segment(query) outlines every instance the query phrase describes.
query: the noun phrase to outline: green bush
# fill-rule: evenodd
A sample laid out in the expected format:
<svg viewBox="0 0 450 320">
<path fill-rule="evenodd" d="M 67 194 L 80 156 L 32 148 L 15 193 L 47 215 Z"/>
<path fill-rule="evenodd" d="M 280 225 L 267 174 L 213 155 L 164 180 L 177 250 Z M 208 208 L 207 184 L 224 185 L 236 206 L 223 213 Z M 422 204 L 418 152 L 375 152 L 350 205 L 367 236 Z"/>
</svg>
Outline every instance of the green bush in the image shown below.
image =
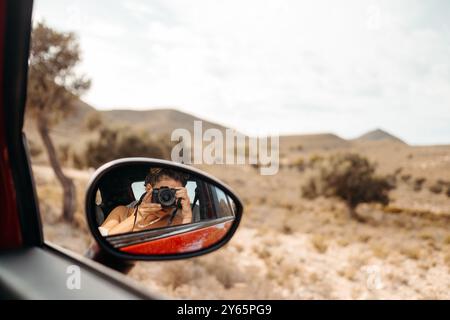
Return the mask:
<svg viewBox="0 0 450 320">
<path fill-rule="evenodd" d="M 169 144 L 162 141 L 153 139 L 145 132 L 132 129 L 128 127 L 122 127 L 118 128 L 110 127 L 102 127 L 99 131 L 98 137 L 88 142 L 88 143 L 81 160 L 80 157 L 74 158 L 74 163 L 79 166 L 97 168 L 105 163 L 119 158 L 130 157 L 147 157 L 163 159 L 168 159 L 170 155 Z"/>
<path fill-rule="evenodd" d="M 389 203 L 389 198 L 388 193 L 393 187 L 388 178 L 375 175 L 375 165 L 366 158 L 356 154 L 337 154 L 316 163 L 315 168 L 316 174 L 311 177 L 307 180 L 306 184 L 302 186 L 302 195 L 308 198 L 314 198 L 318 196 L 333 197 L 337 197 L 343 200 L 346 204 L 348 208 L 349 214 L 352 218 L 362 221 L 364 220 L 356 213 L 356 207 L 361 203 L 369 203 L 373 202 L 385 205 Z"/>
</svg>

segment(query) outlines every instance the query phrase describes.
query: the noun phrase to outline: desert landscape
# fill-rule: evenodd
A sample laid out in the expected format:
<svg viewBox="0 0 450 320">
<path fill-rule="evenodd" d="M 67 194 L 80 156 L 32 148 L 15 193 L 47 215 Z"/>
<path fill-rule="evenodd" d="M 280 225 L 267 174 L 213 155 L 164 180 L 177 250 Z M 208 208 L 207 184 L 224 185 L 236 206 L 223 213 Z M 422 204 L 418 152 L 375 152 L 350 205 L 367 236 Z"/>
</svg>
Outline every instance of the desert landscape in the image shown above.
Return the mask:
<svg viewBox="0 0 450 320">
<path fill-rule="evenodd" d="M 330 133 L 280 137 L 280 172 L 273 176 L 261 176 L 255 166 L 198 166 L 203 170 L 214 175 L 235 189 L 245 204 L 243 219 L 235 237 L 223 248 L 211 254 L 187 260 L 164 262 L 138 262 L 128 276 L 146 288 L 176 298 L 211 299 L 450 299 L 450 146 L 411 146 L 382 130 L 375 130 L 353 140 L 346 140 Z M 395 180 L 395 186 L 389 193 L 390 203 L 385 206 L 378 204 L 360 204 L 356 209 L 365 219 L 364 224 L 348 217 L 345 204 L 339 199 L 322 197 L 308 199 L 302 195 L 302 187 L 310 173 L 310 164 L 319 158 L 338 153 L 358 153 L 376 164 L 378 173 L 388 175 Z M 68 224 L 61 219 L 61 203 L 62 191 L 48 163 L 32 121 L 27 119 L 25 130 L 32 149 L 32 162 L 46 240 L 83 254 L 92 242 L 85 219 L 84 206 L 84 191 L 94 168 L 79 168 L 67 159 L 67 147 L 59 155 L 65 166 L 65 172 L 77 185 L 78 207 L 73 224 Z M 81 102 L 75 114 L 60 123 L 50 132 L 57 146 L 69 146 L 69 155 L 81 151 L 85 144 L 97 133 L 83 125 L 88 117 L 98 113 L 109 124 L 132 124 L 152 136 L 165 137 L 173 128 L 190 126 L 196 118 L 172 109 L 140 111 L 98 111 Z M 206 127 L 225 128 L 206 121 Z"/>
<path fill-rule="evenodd" d="M 211 299 L 450 299 L 450 139 L 448 106 L 450 87 L 448 11 L 441 2 L 391 2 L 357 1 L 341 6 L 334 2 L 248 3 L 211 4 L 210 0 L 197 6 L 180 1 L 144 4 L 83 2 L 75 5 L 41 0 L 36 1 L 31 37 L 24 130 L 27 140 L 46 240 L 83 255 L 93 242 L 86 222 L 84 200 L 87 184 L 95 169 L 112 160 L 127 157 L 149 157 L 170 160 L 172 148 L 184 138 L 171 139 L 174 129 L 186 129 L 192 136 L 196 121 L 201 121 L 203 130 L 213 129 L 220 134 L 232 129 L 255 136 L 279 131 L 287 134 L 279 137 L 279 171 L 274 175 L 262 175 L 261 149 L 258 154 L 259 162 L 236 165 L 195 165 L 228 184 L 239 195 L 245 206 L 241 225 L 228 245 L 210 254 L 187 260 L 164 262 L 138 262 L 127 276 L 141 286 L 172 298 Z M 238 146 L 225 146 L 221 153 L 237 152 Z M 247 145 L 241 155 L 254 155 Z M 98 9 L 107 6 L 108 14 Z"/>
</svg>

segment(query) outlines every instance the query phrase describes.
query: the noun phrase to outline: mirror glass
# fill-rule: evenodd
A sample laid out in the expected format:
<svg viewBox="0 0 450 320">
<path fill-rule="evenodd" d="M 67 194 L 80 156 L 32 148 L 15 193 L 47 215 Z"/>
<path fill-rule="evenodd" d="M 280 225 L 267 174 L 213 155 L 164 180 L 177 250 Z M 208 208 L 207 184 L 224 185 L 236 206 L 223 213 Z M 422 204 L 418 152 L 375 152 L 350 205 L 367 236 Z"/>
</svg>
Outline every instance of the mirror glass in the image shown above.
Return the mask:
<svg viewBox="0 0 450 320">
<path fill-rule="evenodd" d="M 158 167 L 145 164 L 132 164 L 111 170 L 100 178 L 96 186 L 95 204 L 90 208 L 95 208 L 94 212 L 89 212 L 96 224 L 99 233 L 116 249 L 130 254 L 141 255 L 157 255 L 187 253 L 204 249 L 213 245 L 221 240 L 228 232 L 235 221 L 236 213 L 236 206 L 230 194 L 219 186 L 209 182 L 195 173 L 187 173 L 176 168 Z"/>
</svg>

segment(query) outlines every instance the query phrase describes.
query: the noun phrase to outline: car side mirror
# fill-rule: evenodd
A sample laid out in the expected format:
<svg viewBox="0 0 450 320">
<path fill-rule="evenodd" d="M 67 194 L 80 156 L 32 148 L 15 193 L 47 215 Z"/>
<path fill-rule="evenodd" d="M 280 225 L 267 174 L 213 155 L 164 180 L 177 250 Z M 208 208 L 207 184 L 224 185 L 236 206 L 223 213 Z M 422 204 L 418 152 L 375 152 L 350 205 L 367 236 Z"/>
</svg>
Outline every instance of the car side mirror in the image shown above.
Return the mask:
<svg viewBox="0 0 450 320">
<path fill-rule="evenodd" d="M 230 188 L 215 178 L 195 168 L 169 161 L 146 158 L 126 158 L 109 162 L 98 169 L 89 183 L 86 196 L 86 211 L 88 224 L 91 232 L 101 248 L 111 255 L 121 259 L 136 260 L 158 260 L 179 259 L 201 255 L 218 249 L 230 240 L 239 225 L 243 210 L 242 202 Z"/>
</svg>

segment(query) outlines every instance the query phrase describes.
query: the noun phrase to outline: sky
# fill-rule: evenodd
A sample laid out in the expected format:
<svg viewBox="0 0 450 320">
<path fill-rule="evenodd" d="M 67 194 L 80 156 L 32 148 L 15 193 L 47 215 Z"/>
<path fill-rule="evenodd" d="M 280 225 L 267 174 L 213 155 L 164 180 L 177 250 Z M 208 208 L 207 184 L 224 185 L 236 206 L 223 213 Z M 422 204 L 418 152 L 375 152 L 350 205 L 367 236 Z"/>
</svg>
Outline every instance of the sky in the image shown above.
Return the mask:
<svg viewBox="0 0 450 320">
<path fill-rule="evenodd" d="M 332 132 L 346 138 L 353 138 L 375 128 L 381 128 L 412 144 L 450 144 L 450 0 L 318 0 L 314 1 L 288 0 L 167 0 L 155 1 L 133 0 L 119 1 L 95 0 L 35 0 L 34 21 L 43 21 L 58 30 L 75 32 L 79 37 L 83 60 L 79 69 L 93 80 L 93 86 L 82 99 L 99 110 L 174 108 L 236 129 L 252 135 Z"/>
</svg>

